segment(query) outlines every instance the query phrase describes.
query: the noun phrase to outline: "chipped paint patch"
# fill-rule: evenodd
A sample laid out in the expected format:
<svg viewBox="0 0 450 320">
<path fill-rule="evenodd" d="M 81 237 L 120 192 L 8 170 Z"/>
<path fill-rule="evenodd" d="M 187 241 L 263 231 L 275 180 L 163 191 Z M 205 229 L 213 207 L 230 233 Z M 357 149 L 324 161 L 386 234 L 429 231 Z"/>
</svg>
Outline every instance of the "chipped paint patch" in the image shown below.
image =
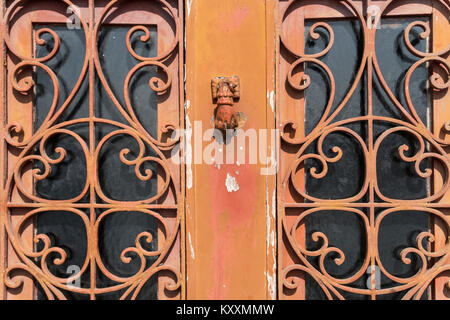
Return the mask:
<svg viewBox="0 0 450 320">
<path fill-rule="evenodd" d="M 269 291 L 271 299 L 275 300 L 276 298 L 276 261 L 277 257 L 276 256 L 276 238 L 275 240 L 276 235 L 275 230 L 272 230 L 271 234 L 272 254 L 272 258 L 274 262 L 272 265 L 272 276 L 268 278 L 269 282 L 268 281 L 269 287 Z M 276 192 L 274 189 L 272 197 L 272 217 L 276 222 Z"/>
<path fill-rule="evenodd" d="M 228 192 L 236 192 L 239 190 L 239 186 L 236 180 L 236 178 L 227 173 L 227 175 L 225 183 L 226 187 Z"/>
<path fill-rule="evenodd" d="M 191 233 L 189 231 L 188 236 L 189 242 L 191 253 L 191 257 L 194 261 L 195 257 L 195 254 L 194 249 L 192 243 L 191 237 Z"/>
<path fill-rule="evenodd" d="M 268 280 L 268 284 L 270 299 L 275 300 L 276 298 L 276 293 L 275 288 L 276 286 L 275 277 L 269 275 L 267 276 Z"/>
<path fill-rule="evenodd" d="M 267 257 L 272 256 L 272 261 L 276 262 L 275 233 L 272 227 L 272 219 L 275 220 L 276 208 L 276 193 L 274 190 L 271 201 L 271 205 L 269 202 L 269 194 L 267 176 L 266 179 L 266 216 L 267 238 L 266 240 L 267 244 Z M 270 299 L 275 300 L 276 298 L 276 277 L 275 279 L 276 271 L 276 263 L 272 263 L 272 270 L 266 274 L 267 280 L 267 285 Z"/>
<path fill-rule="evenodd" d="M 192 0 L 188 0 L 187 3 L 187 16 L 189 17 L 190 15 L 192 3 Z"/>
<path fill-rule="evenodd" d="M 269 102 L 272 112 L 274 112 L 274 104 L 275 94 L 273 90 L 269 93 L 268 92 L 268 96 Z"/>
<path fill-rule="evenodd" d="M 186 145 L 185 149 L 186 171 L 186 185 L 187 189 L 191 189 L 193 185 L 192 164 L 192 126 L 188 115 L 186 115 L 186 126 L 185 135 Z"/>
<path fill-rule="evenodd" d="M 272 216 L 274 220 L 276 217 L 276 191 L 274 191 L 272 197 Z"/>
<path fill-rule="evenodd" d="M 266 217 L 267 243 L 269 243 L 269 231 L 271 226 L 270 211 L 269 196 L 268 183 L 268 179 L 266 175 Z M 267 246 L 267 250 L 269 250 L 269 246 Z M 268 251 L 267 252 L 268 254 Z"/>
<path fill-rule="evenodd" d="M 190 106 L 190 100 L 186 100 L 185 103 L 185 109 L 186 111 L 189 110 Z"/>
</svg>

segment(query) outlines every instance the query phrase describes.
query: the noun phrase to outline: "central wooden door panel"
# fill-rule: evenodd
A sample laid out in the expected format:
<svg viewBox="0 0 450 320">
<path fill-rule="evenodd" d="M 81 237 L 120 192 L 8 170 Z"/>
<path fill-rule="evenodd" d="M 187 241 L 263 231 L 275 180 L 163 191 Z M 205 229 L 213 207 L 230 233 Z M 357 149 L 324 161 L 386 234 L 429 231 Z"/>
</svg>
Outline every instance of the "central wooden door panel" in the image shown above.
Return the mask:
<svg viewBox="0 0 450 320">
<path fill-rule="evenodd" d="M 186 216 L 187 230 L 187 296 L 196 299 L 258 299 L 275 298 L 274 183 L 275 175 L 261 175 L 262 165 L 248 163 L 248 157 L 242 164 L 235 158 L 228 163 L 210 162 L 203 157 L 203 151 L 213 140 L 202 141 L 203 133 L 213 128 L 212 119 L 215 107 L 211 94 L 211 80 L 219 76 L 239 76 L 241 89 L 240 99 L 233 107 L 246 115 L 247 121 L 242 130 L 273 129 L 274 121 L 273 109 L 269 105 L 274 90 L 267 85 L 268 74 L 273 74 L 273 63 L 266 67 L 267 49 L 273 49 L 273 2 L 248 0 L 197 0 L 188 2 L 186 8 L 187 38 L 187 74 L 186 127 L 188 131 L 187 148 L 192 156 L 192 162 L 187 164 L 186 184 L 187 196 Z M 218 147 L 219 153 L 225 154 L 231 149 L 230 145 L 222 145 Z"/>
</svg>

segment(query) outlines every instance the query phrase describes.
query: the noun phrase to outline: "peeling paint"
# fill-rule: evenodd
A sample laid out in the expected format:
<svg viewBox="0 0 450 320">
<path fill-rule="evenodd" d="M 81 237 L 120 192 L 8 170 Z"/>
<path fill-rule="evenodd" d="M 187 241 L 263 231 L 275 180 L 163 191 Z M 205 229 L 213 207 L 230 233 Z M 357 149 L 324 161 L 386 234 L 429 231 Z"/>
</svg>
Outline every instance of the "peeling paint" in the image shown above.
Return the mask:
<svg viewBox="0 0 450 320">
<path fill-rule="evenodd" d="M 192 4 L 192 0 L 188 0 L 187 3 L 187 15 L 189 19 Z"/>
<path fill-rule="evenodd" d="M 268 181 L 266 176 L 266 217 L 267 239 L 266 238 L 267 245 L 267 258 L 271 253 L 273 261 L 276 261 L 275 236 L 275 232 L 272 227 L 272 218 L 275 219 L 276 209 L 276 192 L 274 191 L 272 195 L 271 204 L 269 202 L 269 192 Z M 276 263 L 272 263 L 272 271 L 266 274 L 267 280 L 267 285 L 270 299 L 275 300 L 276 298 L 276 281 L 275 277 L 276 273 Z"/>
<path fill-rule="evenodd" d="M 274 300 L 276 299 L 276 295 L 275 286 L 276 286 L 275 277 L 268 275 L 267 278 L 268 278 L 268 282 L 269 294 L 271 299 Z"/>
<path fill-rule="evenodd" d="M 270 295 L 271 299 L 275 300 L 276 298 L 276 281 L 275 277 L 276 273 L 276 238 L 275 240 L 276 235 L 275 230 L 272 230 L 271 234 L 272 254 L 272 258 L 274 262 L 272 265 L 272 274 L 273 276 L 268 278 L 269 290 Z M 272 197 L 272 217 L 276 222 L 276 192 L 274 189 Z"/>
<path fill-rule="evenodd" d="M 272 216 L 274 220 L 276 217 L 276 192 L 274 189 L 272 197 Z"/>
<path fill-rule="evenodd" d="M 185 134 L 186 146 L 185 150 L 186 170 L 186 185 L 187 189 L 191 189 L 193 185 L 192 166 L 192 126 L 188 116 L 186 113 L 186 127 Z"/>
<path fill-rule="evenodd" d="M 275 94 L 273 90 L 269 93 L 271 94 L 268 93 L 268 96 L 269 102 L 272 112 L 274 112 L 274 104 Z"/>
<path fill-rule="evenodd" d="M 236 180 L 236 178 L 227 173 L 227 175 L 225 183 L 226 187 L 228 192 L 236 192 L 239 190 L 239 186 Z"/>
<path fill-rule="evenodd" d="M 189 242 L 191 253 L 191 257 L 194 261 L 195 259 L 195 254 L 194 249 L 192 243 L 191 237 L 191 233 L 189 231 L 188 236 Z"/>
<path fill-rule="evenodd" d="M 190 106 L 190 100 L 186 100 L 185 103 L 185 109 L 186 111 L 189 110 Z"/>
</svg>

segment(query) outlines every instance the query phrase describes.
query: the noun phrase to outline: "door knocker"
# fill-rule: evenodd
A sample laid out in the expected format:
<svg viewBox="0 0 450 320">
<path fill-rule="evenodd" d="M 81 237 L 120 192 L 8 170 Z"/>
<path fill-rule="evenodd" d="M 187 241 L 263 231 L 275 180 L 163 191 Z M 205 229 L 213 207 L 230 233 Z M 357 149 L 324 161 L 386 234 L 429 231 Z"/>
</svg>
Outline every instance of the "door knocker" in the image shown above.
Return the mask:
<svg viewBox="0 0 450 320">
<path fill-rule="evenodd" d="M 214 117 L 213 119 L 215 128 L 224 131 L 228 129 L 237 129 L 243 127 L 246 121 L 245 114 L 238 112 L 234 109 L 234 102 L 240 98 L 240 80 L 236 75 L 231 77 L 216 77 L 211 82 L 212 96 L 217 106 L 214 111 Z"/>
</svg>

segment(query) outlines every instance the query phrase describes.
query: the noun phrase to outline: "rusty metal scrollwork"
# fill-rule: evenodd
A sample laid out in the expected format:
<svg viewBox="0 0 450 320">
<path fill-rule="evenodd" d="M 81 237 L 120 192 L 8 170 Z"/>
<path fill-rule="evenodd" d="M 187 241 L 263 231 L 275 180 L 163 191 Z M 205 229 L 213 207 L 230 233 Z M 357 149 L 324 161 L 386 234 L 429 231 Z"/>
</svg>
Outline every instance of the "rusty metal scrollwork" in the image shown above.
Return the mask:
<svg viewBox="0 0 450 320">
<path fill-rule="evenodd" d="M 138 62 L 128 75 L 123 85 L 124 105 L 116 97 L 103 72 L 98 45 L 99 32 L 110 14 L 120 8 L 125 1 L 117 0 L 109 1 L 98 16 L 94 16 L 95 8 L 94 1 L 89 1 L 89 18 L 79 14 L 74 3 L 68 0 L 56 1 L 72 9 L 80 21 L 85 40 L 86 53 L 79 77 L 64 102 L 58 100 L 60 87 L 56 73 L 44 63 L 56 55 L 60 47 L 61 39 L 51 28 L 42 28 L 35 32 L 35 46 L 45 45 L 44 34 L 50 35 L 54 43 L 53 48 L 46 56 L 38 58 L 19 54 L 8 32 L 9 26 L 20 13 L 19 7 L 26 7 L 31 1 L 17 0 L 7 7 L 2 22 L 7 31 L 4 40 L 9 54 L 19 61 L 12 70 L 8 70 L 9 80 L 14 91 L 24 95 L 30 94 L 35 86 L 32 76 L 21 76 L 26 69 L 31 75 L 38 67 L 50 77 L 53 88 L 53 100 L 46 117 L 36 130 L 27 134 L 28 138 L 23 141 L 14 137 L 24 130 L 22 124 L 15 122 L 6 125 L 5 139 L 9 147 L 19 151 L 16 164 L 7 178 L 3 199 L 2 213 L 8 240 L 20 260 L 18 264 L 9 264 L 5 272 L 4 285 L 9 289 L 20 288 L 24 279 L 15 271 L 20 271 L 32 277 L 49 299 L 66 299 L 64 292 L 78 293 L 94 299 L 100 294 L 121 291 L 121 299 L 135 299 L 149 279 L 161 273 L 165 274 L 160 283 L 163 292 L 170 292 L 178 295 L 183 291 L 184 279 L 181 268 L 168 263 L 167 259 L 182 231 L 180 225 L 184 214 L 180 205 L 181 186 L 174 181 L 174 176 L 166 153 L 180 142 L 180 138 L 163 142 L 149 133 L 139 120 L 130 97 L 130 81 L 137 72 L 147 66 L 155 67 L 159 72 L 148 81 L 149 89 L 159 94 L 172 94 L 172 79 L 179 77 L 169 67 L 169 58 L 178 55 L 176 48 L 179 44 L 180 32 L 180 17 L 176 10 L 165 0 L 154 1 L 173 26 L 173 39 L 163 39 L 171 42 L 163 52 L 158 52 L 157 57 L 143 57 L 136 53 L 131 42 L 131 37 L 138 32 L 144 34 L 137 38 L 144 43 L 150 41 L 150 34 L 146 26 L 138 25 L 131 27 L 125 40 L 128 51 Z M 117 275 L 105 265 L 98 242 L 99 229 L 107 216 L 118 213 L 137 212 L 153 217 L 159 227 L 157 250 L 148 250 L 142 243 L 151 244 L 155 236 L 146 231 L 135 235 L 135 245 L 123 249 L 120 258 L 122 264 L 129 264 L 133 258 L 140 264 L 138 270 L 134 275 L 127 277 Z M 77 273 L 64 278 L 50 272 L 49 265 L 62 265 L 67 260 L 67 253 L 64 248 L 55 246 L 47 234 L 36 234 L 33 240 L 41 249 L 29 245 L 23 238 L 23 228 L 39 214 L 52 212 L 56 214 L 61 210 L 78 217 L 84 227 L 88 249 L 82 265 Z M 139 181 L 149 181 L 154 175 L 159 177 L 157 194 L 135 201 L 125 201 L 106 195 L 99 181 L 98 173 L 100 154 L 105 145 L 117 136 L 127 136 L 135 141 L 138 150 L 132 156 L 129 148 L 123 148 L 118 156 L 124 165 L 132 167 Z M 80 193 L 69 199 L 50 199 L 37 195 L 22 179 L 29 164 L 41 163 L 41 168 L 34 168 L 31 173 L 35 181 L 45 180 L 51 173 L 52 167 L 61 163 L 67 157 L 67 150 L 59 146 L 51 150 L 53 155 L 48 155 L 49 141 L 56 135 L 64 135 L 72 138 L 82 150 L 85 168 L 86 181 Z M 88 79 L 90 88 L 94 86 L 95 74 L 114 105 L 126 121 L 126 124 L 107 119 L 96 117 L 94 110 L 95 106 L 91 96 L 89 110 L 89 117 L 59 121 L 62 114 L 73 101 L 83 82 Z M 115 129 L 96 142 L 94 136 L 95 126 L 105 124 Z M 96 271 L 115 282 L 115 285 L 105 287 L 97 286 L 94 279 Z M 89 287 L 75 287 L 68 284 L 86 274 L 91 275 Z M 89 127 L 89 139 L 84 139 L 72 128 L 80 123 Z M 11 210 L 17 207 L 25 210 L 19 221 L 12 222 Z M 159 210 L 172 210 L 177 213 L 173 223 L 168 223 L 167 218 Z M 10 197 L 16 191 L 25 199 L 23 203 L 14 203 Z M 173 192 L 174 203 L 164 203 L 164 196 L 169 192 Z M 174 124 L 165 124 L 164 132 L 177 129 Z M 144 169 L 144 163 L 153 163 L 155 170 Z M 98 216 L 94 211 L 100 207 L 104 209 Z M 152 151 L 152 156 L 146 156 L 145 149 Z M 90 201 L 86 202 L 79 201 L 87 196 Z"/>
<path fill-rule="evenodd" d="M 287 165 L 287 174 L 282 178 L 280 199 L 282 234 L 278 239 L 292 255 L 293 262 L 280 266 L 280 290 L 301 290 L 299 273 L 310 276 L 328 299 L 345 299 L 343 292 L 375 298 L 392 293 L 404 292 L 403 299 L 420 299 L 426 290 L 437 277 L 450 270 L 450 217 L 443 212 L 450 204 L 437 201 L 449 191 L 450 161 L 447 153 L 449 142 L 431 131 L 418 115 L 411 97 L 410 82 L 413 74 L 420 66 L 427 65 L 440 70 L 429 77 L 430 88 L 436 91 L 448 90 L 450 84 L 449 45 L 434 52 L 421 52 L 410 42 L 410 34 L 413 28 L 421 30 L 419 37 L 425 40 L 431 33 L 429 22 L 414 21 L 404 30 L 402 40 L 408 51 L 417 58 L 406 72 L 402 89 L 405 101 L 401 102 L 391 90 L 383 76 L 376 56 L 384 53 L 375 51 L 375 36 L 378 29 L 369 27 L 364 14 L 354 1 L 344 0 L 336 4 L 352 14 L 352 18 L 360 24 L 363 44 L 362 57 L 349 90 L 335 109 L 332 109 L 336 91 L 335 77 L 329 67 L 319 59 L 327 54 L 334 46 L 335 36 L 332 28 L 327 22 L 314 22 L 305 37 L 314 42 L 325 33 L 328 37 L 323 50 L 313 54 L 294 51 L 282 33 L 279 41 L 293 59 L 288 64 L 287 73 L 279 76 L 287 86 L 298 91 L 308 90 L 312 82 L 306 71 L 295 77 L 295 71 L 300 66 L 313 65 L 322 71 L 328 83 L 328 100 L 320 119 L 310 133 L 305 136 L 291 134 L 299 127 L 294 121 L 288 120 L 282 123 L 281 144 L 298 147 L 294 160 Z M 427 161 L 431 161 L 441 168 L 442 184 L 425 197 L 409 200 L 392 198 L 382 193 L 377 175 L 377 157 L 382 143 L 391 135 L 398 133 L 408 134 L 419 146 L 412 155 L 411 146 L 404 144 L 397 149 L 399 160 L 412 164 L 418 177 L 431 178 L 434 170 L 421 166 Z M 324 261 L 332 256 L 331 262 L 338 267 L 344 263 L 346 256 L 343 250 L 331 244 L 327 235 L 319 230 L 309 235 L 319 247 L 308 250 L 304 242 L 298 239 L 297 232 L 308 216 L 312 216 L 322 211 L 327 211 L 342 215 L 353 214 L 360 220 L 366 244 L 364 256 L 360 265 L 348 276 L 338 277 L 329 273 Z M 413 212 L 425 212 L 441 225 L 447 241 L 436 249 L 431 245 L 435 242 L 435 235 L 429 231 L 418 233 L 415 246 L 402 249 L 399 257 L 401 263 L 409 265 L 413 256 L 418 262 L 419 268 L 412 276 L 397 276 L 385 267 L 380 256 L 379 235 L 386 217 L 405 210 Z M 324 140 L 336 131 L 352 139 L 361 151 L 364 163 L 363 181 L 359 192 L 346 198 L 321 198 L 310 195 L 296 176 L 301 168 L 308 171 L 312 179 L 320 180 L 328 174 L 330 164 L 341 161 L 344 151 L 336 145 L 325 153 Z M 367 85 L 367 96 L 368 106 L 366 114 L 342 120 L 335 120 L 353 95 L 365 72 L 376 77 L 402 119 L 376 115 L 371 108 L 372 94 L 371 80 Z M 364 277 L 366 270 L 376 266 L 383 276 L 391 281 L 392 285 L 376 288 L 364 288 L 354 285 L 355 281 Z M 287 4 L 280 23 L 297 8 L 313 3 L 293 0 Z M 368 138 L 365 139 L 346 125 L 363 122 L 368 128 Z M 373 133 L 373 123 L 386 123 L 391 127 L 376 138 Z M 398 1 L 392 0 L 383 2 L 380 12 L 382 18 L 386 16 Z M 443 15 L 448 17 L 450 10 L 450 2 L 435 0 Z M 301 212 L 289 220 L 285 211 L 296 208 Z M 307 170 L 305 164 L 308 159 L 313 159 L 316 164 Z M 290 199 L 303 199 L 297 203 L 286 199 L 288 195 L 295 194 Z M 317 258 L 317 264 L 311 263 L 311 258 Z M 400 5 L 408 5 L 406 0 Z M 310 150 L 315 146 L 315 151 Z"/>
</svg>

